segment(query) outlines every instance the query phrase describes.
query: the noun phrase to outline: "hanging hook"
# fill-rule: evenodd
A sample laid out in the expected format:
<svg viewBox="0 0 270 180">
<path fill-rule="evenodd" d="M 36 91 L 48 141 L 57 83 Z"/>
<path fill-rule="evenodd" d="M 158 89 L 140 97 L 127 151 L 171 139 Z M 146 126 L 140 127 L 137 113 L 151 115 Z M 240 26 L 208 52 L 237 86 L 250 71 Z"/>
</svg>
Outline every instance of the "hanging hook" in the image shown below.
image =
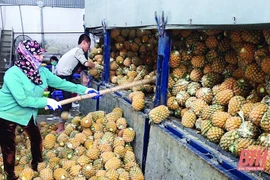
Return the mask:
<svg viewBox="0 0 270 180">
<path fill-rule="evenodd" d="M 106 23 L 104 18 L 101 22 L 104 35 L 106 32 Z"/>
<path fill-rule="evenodd" d="M 157 13 L 155 10 L 155 22 L 156 20 L 158 30 L 159 36 L 164 36 L 165 27 L 167 23 L 167 17 L 165 20 L 164 15 L 164 11 L 162 11 L 162 16 L 160 20 L 160 17 L 157 17 Z"/>
</svg>

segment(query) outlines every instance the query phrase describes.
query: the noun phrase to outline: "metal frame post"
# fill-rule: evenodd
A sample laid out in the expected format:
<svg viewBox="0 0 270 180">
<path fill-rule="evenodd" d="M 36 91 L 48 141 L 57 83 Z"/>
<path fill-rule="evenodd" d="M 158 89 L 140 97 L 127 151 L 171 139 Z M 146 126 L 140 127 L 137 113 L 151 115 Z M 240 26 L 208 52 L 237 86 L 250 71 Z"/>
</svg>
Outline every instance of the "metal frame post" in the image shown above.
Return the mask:
<svg viewBox="0 0 270 180">
<path fill-rule="evenodd" d="M 104 19 L 102 22 L 103 31 L 104 35 L 104 53 L 103 51 L 104 64 L 103 79 L 104 83 L 108 83 L 109 82 L 110 72 L 110 42 L 111 38 L 110 40 L 111 31 L 106 29 L 106 24 Z"/>
<path fill-rule="evenodd" d="M 161 19 L 157 17 L 157 13 L 155 11 L 155 19 L 157 23 L 158 31 L 159 35 L 158 48 L 157 71 L 157 76 L 156 89 L 154 105 L 155 106 L 162 105 L 160 104 L 166 105 L 167 101 L 167 89 L 168 85 L 169 67 L 170 54 L 171 46 L 171 36 L 169 31 L 165 30 L 165 27 L 167 23 L 167 19 L 165 20 L 164 16 L 164 12 L 162 12 L 162 16 Z"/>
</svg>

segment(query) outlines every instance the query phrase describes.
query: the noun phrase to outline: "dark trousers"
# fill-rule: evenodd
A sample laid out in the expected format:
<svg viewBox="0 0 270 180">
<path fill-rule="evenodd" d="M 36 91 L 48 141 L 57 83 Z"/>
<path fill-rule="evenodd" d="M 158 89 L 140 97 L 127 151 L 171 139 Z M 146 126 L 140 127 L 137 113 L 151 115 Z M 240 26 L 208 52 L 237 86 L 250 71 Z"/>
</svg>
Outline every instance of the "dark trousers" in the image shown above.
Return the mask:
<svg viewBox="0 0 270 180">
<path fill-rule="evenodd" d="M 71 109 L 72 105 L 70 102 L 69 104 L 63 105 L 62 108 L 61 112 L 65 111 L 69 111 Z M 63 98 L 66 99 L 70 98 L 72 97 L 72 93 L 70 92 L 69 92 L 62 90 L 63 94 Z M 66 80 L 70 82 L 72 82 L 72 75 L 70 76 L 58 76 L 61 78 Z"/>
<path fill-rule="evenodd" d="M 19 124 L 8 121 L 1 118 L 0 119 L 0 143 L 3 157 L 4 169 L 8 177 L 7 180 L 12 180 L 16 179 L 14 171 L 15 163 L 16 144 L 15 143 L 15 134 L 16 126 L 19 125 Z M 38 126 L 34 124 L 33 116 L 27 126 L 24 126 L 20 125 L 30 138 L 31 146 L 32 161 L 31 164 L 33 169 L 36 170 L 38 163 L 43 161 L 42 156 L 42 139 L 39 128 Z"/>
</svg>

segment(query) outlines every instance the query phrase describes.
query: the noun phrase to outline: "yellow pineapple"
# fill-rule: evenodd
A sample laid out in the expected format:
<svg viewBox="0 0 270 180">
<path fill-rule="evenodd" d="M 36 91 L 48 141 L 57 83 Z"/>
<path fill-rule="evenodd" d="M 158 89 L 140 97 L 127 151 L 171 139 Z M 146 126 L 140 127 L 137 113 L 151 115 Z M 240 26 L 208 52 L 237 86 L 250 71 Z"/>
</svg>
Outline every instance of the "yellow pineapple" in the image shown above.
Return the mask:
<svg viewBox="0 0 270 180">
<path fill-rule="evenodd" d="M 69 177 L 69 175 L 67 171 L 62 168 L 57 168 L 54 172 L 54 178 L 55 180 L 59 180 L 68 179 Z"/>
<path fill-rule="evenodd" d="M 228 104 L 230 100 L 234 95 L 233 91 L 229 89 L 228 89 L 221 91 L 216 94 L 215 99 L 218 104 L 223 105 L 228 105 Z"/>
<path fill-rule="evenodd" d="M 96 170 L 95 169 L 92 165 L 93 164 L 87 164 L 83 166 L 81 171 L 83 176 L 87 178 L 89 178 L 95 175 L 96 174 Z"/>
<path fill-rule="evenodd" d="M 130 179 L 133 180 L 144 180 L 144 176 L 140 168 L 135 166 L 131 168 L 130 171 Z"/>
<path fill-rule="evenodd" d="M 229 113 L 220 111 L 217 111 L 213 114 L 212 119 L 212 124 L 217 127 L 222 128 L 224 128 L 225 123 L 231 116 Z"/>
<path fill-rule="evenodd" d="M 121 164 L 120 158 L 119 160 L 117 157 L 113 157 L 109 159 L 105 164 L 105 168 L 107 171 L 112 169 L 116 170 L 116 169 L 120 168 Z"/>
<path fill-rule="evenodd" d="M 249 120 L 256 125 L 259 125 L 262 118 L 265 112 L 267 111 L 268 107 L 266 104 L 262 103 L 257 103 L 253 108 L 249 114 Z"/>
<path fill-rule="evenodd" d="M 242 106 L 245 102 L 245 98 L 241 96 L 236 96 L 232 97 L 229 101 L 228 106 L 228 112 L 232 115 L 236 115 Z"/>
<path fill-rule="evenodd" d="M 170 60 L 170 67 L 175 68 L 179 66 L 181 59 L 179 51 L 173 51 L 172 53 L 171 51 Z"/>
<path fill-rule="evenodd" d="M 149 112 L 149 116 L 150 120 L 154 122 L 155 123 L 160 123 L 161 121 L 166 119 L 167 117 L 168 119 L 169 114 L 170 114 L 168 109 L 169 108 L 163 105 L 159 105 L 161 106 L 158 106 L 153 109 Z"/>
<path fill-rule="evenodd" d="M 175 96 L 170 96 L 172 97 L 169 97 L 167 101 L 167 105 L 170 110 L 175 110 L 179 108 L 179 105 L 177 101 Z"/>
<path fill-rule="evenodd" d="M 225 133 L 224 130 L 218 127 L 214 127 L 214 126 L 210 128 L 207 132 L 207 138 L 211 141 L 216 143 L 220 143 L 219 142 L 221 138 L 224 134 Z"/>
<path fill-rule="evenodd" d="M 132 107 L 133 107 L 135 111 L 139 111 L 143 109 L 145 106 L 145 100 L 144 99 L 136 98 L 134 99 L 133 99 L 132 103 Z"/>
<path fill-rule="evenodd" d="M 270 131 L 270 109 L 268 108 L 266 112 L 264 114 L 260 122 L 260 125 L 263 130 L 267 132 Z"/>
<path fill-rule="evenodd" d="M 125 128 L 127 129 L 123 129 L 123 137 L 122 137 L 125 142 L 132 142 L 134 140 L 135 136 L 135 131 L 131 128 Z"/>
<path fill-rule="evenodd" d="M 236 116 L 232 117 L 231 117 L 226 120 L 225 125 L 226 126 L 224 126 L 227 131 L 230 131 L 238 129 L 240 126 L 242 121 L 240 117 Z"/>
<path fill-rule="evenodd" d="M 231 130 L 233 131 L 226 132 L 221 138 L 219 144 L 222 149 L 226 151 L 229 151 L 229 147 L 239 138 L 240 138 L 240 136 L 236 130 Z"/>
<path fill-rule="evenodd" d="M 245 78 L 246 78 L 251 81 L 257 83 L 264 83 L 264 74 L 258 66 L 254 63 L 253 63 L 249 65 L 248 65 L 245 71 Z"/>
<path fill-rule="evenodd" d="M 190 76 L 189 74 L 191 80 L 197 82 L 199 82 L 201 79 L 203 75 L 203 72 L 199 69 L 195 68 L 191 70 L 193 71 L 190 72 Z"/>
<path fill-rule="evenodd" d="M 25 167 L 22 172 L 21 171 L 20 178 L 23 180 L 32 180 L 32 179 L 34 176 L 34 171 L 29 167 Z"/>
<path fill-rule="evenodd" d="M 79 175 L 82 168 L 80 165 L 75 165 L 71 167 L 69 171 L 69 174 L 74 177 L 74 176 L 78 176 Z"/>
<path fill-rule="evenodd" d="M 119 146 L 114 147 L 114 153 L 118 155 L 119 157 L 123 158 L 125 154 L 126 150 L 124 146 L 119 145 Z"/>
<path fill-rule="evenodd" d="M 199 116 L 201 113 L 202 109 L 206 106 L 207 106 L 207 103 L 202 99 L 196 99 L 193 103 L 191 107 L 191 108 L 196 115 L 197 116 Z"/>
<path fill-rule="evenodd" d="M 205 41 L 205 45 L 210 49 L 212 49 L 218 47 L 219 42 L 216 37 L 217 36 L 211 35 L 207 37 Z"/>
<path fill-rule="evenodd" d="M 56 142 L 56 136 L 52 134 L 47 134 L 49 135 L 46 135 L 43 142 L 44 148 L 48 149 L 52 149 L 54 146 Z"/>
<path fill-rule="evenodd" d="M 201 55 L 196 55 L 198 56 L 193 56 L 191 60 L 191 65 L 192 63 L 193 67 L 197 68 L 201 68 L 204 67 L 205 63 L 205 57 Z"/>
<path fill-rule="evenodd" d="M 193 128 L 195 124 L 196 120 L 196 116 L 194 112 L 190 111 L 186 111 L 182 117 L 182 121 L 181 122 L 184 127 Z"/>
</svg>

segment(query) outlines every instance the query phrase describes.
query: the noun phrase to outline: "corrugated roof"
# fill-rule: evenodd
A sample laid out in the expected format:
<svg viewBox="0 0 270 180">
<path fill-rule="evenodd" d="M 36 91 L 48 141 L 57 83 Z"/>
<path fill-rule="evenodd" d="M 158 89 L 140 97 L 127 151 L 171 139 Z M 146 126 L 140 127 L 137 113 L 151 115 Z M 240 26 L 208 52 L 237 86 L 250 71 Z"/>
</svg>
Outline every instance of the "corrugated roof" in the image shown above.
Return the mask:
<svg viewBox="0 0 270 180">
<path fill-rule="evenodd" d="M 85 0 L 43 0 L 43 3 L 45 7 L 55 7 L 72 8 L 85 8 Z M 38 0 L 0 0 L 1 5 L 2 4 L 13 5 L 22 5 L 37 6 L 37 4 Z"/>
</svg>

